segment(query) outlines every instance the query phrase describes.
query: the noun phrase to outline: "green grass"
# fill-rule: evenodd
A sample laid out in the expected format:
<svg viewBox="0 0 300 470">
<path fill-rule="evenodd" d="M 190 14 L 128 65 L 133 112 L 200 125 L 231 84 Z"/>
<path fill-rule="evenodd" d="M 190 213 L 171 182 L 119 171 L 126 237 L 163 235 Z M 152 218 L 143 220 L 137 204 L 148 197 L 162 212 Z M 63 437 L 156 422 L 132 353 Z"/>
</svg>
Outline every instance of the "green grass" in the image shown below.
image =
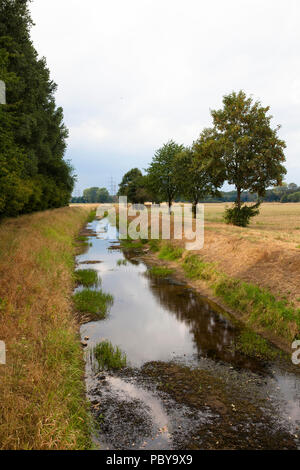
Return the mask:
<svg viewBox="0 0 300 470">
<path fill-rule="evenodd" d="M 88 242 L 88 237 L 84 236 L 79 236 L 75 238 L 76 242 L 80 242 L 84 243 Z"/>
<path fill-rule="evenodd" d="M 160 248 L 160 240 L 153 239 L 148 241 L 149 245 L 151 251 L 154 252 L 159 252 Z"/>
<path fill-rule="evenodd" d="M 97 318 L 100 319 L 104 319 L 109 308 L 113 302 L 113 297 L 109 294 L 104 293 L 100 290 L 96 291 L 87 288 L 75 293 L 73 296 L 74 303 L 77 311 L 81 313 L 92 314 Z"/>
<path fill-rule="evenodd" d="M 194 254 L 190 256 L 186 257 L 183 263 L 183 267 L 184 271 L 188 278 L 192 279 L 196 279 L 200 278 L 202 279 L 209 280 L 213 279 L 216 273 L 215 265 L 212 263 L 208 263 L 202 262 L 200 258 Z"/>
<path fill-rule="evenodd" d="M 77 339 L 72 332 L 63 328 L 58 328 L 51 331 L 43 340 L 45 350 L 47 351 L 47 357 L 45 362 L 45 366 L 50 374 L 58 369 L 60 378 L 56 394 L 49 397 L 47 405 L 51 406 L 51 401 L 61 403 L 65 403 L 67 407 L 69 418 L 66 424 L 65 434 L 71 436 L 75 429 L 78 434 L 77 448 L 84 449 L 89 449 L 93 448 L 90 436 L 93 431 L 93 422 L 90 414 L 88 401 L 83 398 L 85 395 L 85 385 L 82 378 L 83 368 L 82 352 Z M 47 425 L 41 429 L 45 439 L 47 438 Z"/>
<path fill-rule="evenodd" d="M 240 335 L 235 342 L 235 350 L 252 357 L 257 357 L 263 359 L 273 360 L 282 355 L 282 351 L 276 349 L 269 344 L 264 338 L 254 332 L 250 330 L 244 330 Z"/>
<path fill-rule="evenodd" d="M 173 261 L 177 260 L 181 258 L 184 251 L 182 248 L 171 245 L 173 244 L 167 243 L 169 244 L 164 244 L 160 250 L 159 255 L 159 259 L 165 259 L 163 260 Z"/>
<path fill-rule="evenodd" d="M 270 292 L 253 284 L 231 278 L 218 271 L 213 263 L 207 263 L 203 261 L 196 255 L 187 256 L 182 264 L 186 276 L 192 279 L 202 279 L 208 282 L 208 284 L 213 290 L 217 297 L 221 298 L 227 305 L 237 311 L 247 314 L 248 323 L 274 331 L 277 335 L 282 336 L 290 341 L 294 339 L 294 325 L 300 331 L 300 309 L 296 309 L 285 299 L 279 300 Z"/>
<path fill-rule="evenodd" d="M 120 266 L 126 266 L 128 262 L 127 261 L 126 259 L 120 259 L 117 261 L 117 265 Z"/>
<path fill-rule="evenodd" d="M 141 239 L 135 240 L 134 240 L 129 237 L 126 239 L 121 239 L 120 242 L 122 248 L 130 250 L 131 249 L 142 249 L 144 245 L 143 241 Z"/>
<path fill-rule="evenodd" d="M 159 266 L 155 266 L 151 268 L 148 271 L 149 274 L 156 277 L 166 277 L 172 274 L 174 271 L 175 270 L 164 267 Z"/>
<path fill-rule="evenodd" d="M 96 358 L 98 365 L 100 369 L 111 369 L 115 370 L 120 369 L 126 366 L 127 362 L 126 354 L 122 352 L 118 346 L 114 347 L 109 341 L 103 341 L 95 346 L 93 350 L 94 357 Z"/>
<path fill-rule="evenodd" d="M 95 286 L 99 283 L 99 279 L 96 271 L 91 269 L 81 269 L 83 270 L 79 270 L 75 271 L 75 279 L 77 283 L 83 285 L 84 287 L 88 287 Z"/>
<path fill-rule="evenodd" d="M 97 211 L 96 210 L 92 210 L 89 214 L 87 218 L 87 222 L 90 223 L 94 221 L 95 220 Z"/>
</svg>

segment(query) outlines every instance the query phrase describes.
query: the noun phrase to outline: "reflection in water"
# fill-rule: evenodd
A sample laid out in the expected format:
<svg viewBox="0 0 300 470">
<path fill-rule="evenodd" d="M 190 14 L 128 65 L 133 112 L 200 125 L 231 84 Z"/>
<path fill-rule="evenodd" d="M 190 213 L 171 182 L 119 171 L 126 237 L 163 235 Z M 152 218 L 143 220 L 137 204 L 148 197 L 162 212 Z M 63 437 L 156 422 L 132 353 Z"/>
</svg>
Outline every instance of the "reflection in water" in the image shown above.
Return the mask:
<svg viewBox="0 0 300 470">
<path fill-rule="evenodd" d="M 174 285 L 163 280 L 157 279 L 153 279 L 148 283 L 151 291 L 161 305 L 168 309 L 171 313 L 175 314 L 176 318 L 187 325 L 192 337 L 197 351 L 198 357 L 208 357 L 234 363 L 239 366 L 255 369 L 259 366 L 258 362 L 234 351 L 233 345 L 236 335 L 239 334 L 239 329 L 222 314 L 217 312 L 218 306 L 214 307 L 204 298 L 199 295 L 195 292 L 182 286 Z"/>
<path fill-rule="evenodd" d="M 88 252 L 80 257 L 80 262 L 91 259 L 102 259 L 102 263 L 95 266 L 102 280 L 102 289 L 114 295 L 114 303 L 107 321 L 93 322 L 82 327 L 82 333 L 86 336 L 90 337 L 92 342 L 97 342 L 101 339 L 106 338 L 118 345 L 125 351 L 132 365 L 139 366 L 148 361 L 155 360 L 167 361 L 179 356 L 188 357 L 209 357 L 253 369 L 259 367 L 258 361 L 234 352 L 232 347 L 235 336 L 240 333 L 236 326 L 222 314 L 222 310 L 184 285 L 178 285 L 167 280 L 157 279 L 147 275 L 147 267 L 132 255 L 122 252 L 115 243 L 117 236 L 116 230 L 108 224 L 106 219 L 96 225 L 97 238 L 93 238 L 93 245 Z M 117 261 L 126 258 L 127 265 L 117 265 Z"/>
</svg>

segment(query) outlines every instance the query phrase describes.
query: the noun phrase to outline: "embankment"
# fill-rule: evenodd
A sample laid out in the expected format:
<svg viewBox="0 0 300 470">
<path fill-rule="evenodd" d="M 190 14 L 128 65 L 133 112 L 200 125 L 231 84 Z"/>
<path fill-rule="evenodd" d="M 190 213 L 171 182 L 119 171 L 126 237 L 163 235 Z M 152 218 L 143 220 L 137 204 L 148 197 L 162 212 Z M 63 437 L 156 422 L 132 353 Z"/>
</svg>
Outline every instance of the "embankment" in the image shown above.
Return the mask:
<svg viewBox="0 0 300 470">
<path fill-rule="evenodd" d="M 71 296 L 74 285 L 74 257 L 78 249 L 77 234 L 87 220 L 91 206 L 56 209 L 2 221 L 0 227 L 0 340 L 5 341 L 7 352 L 7 365 L 0 365 L 0 449 L 86 449 L 90 447 L 89 418 L 85 397 L 83 375 L 84 367 L 77 322 L 73 310 Z"/>
</svg>

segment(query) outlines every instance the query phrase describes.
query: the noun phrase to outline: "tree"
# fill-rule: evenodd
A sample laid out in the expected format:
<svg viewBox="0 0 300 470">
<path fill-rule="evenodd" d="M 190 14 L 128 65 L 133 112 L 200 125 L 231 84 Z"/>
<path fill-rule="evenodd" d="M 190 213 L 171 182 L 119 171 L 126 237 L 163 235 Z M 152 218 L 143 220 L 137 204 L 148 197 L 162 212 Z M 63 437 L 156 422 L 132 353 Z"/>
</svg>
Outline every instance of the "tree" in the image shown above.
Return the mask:
<svg viewBox="0 0 300 470">
<path fill-rule="evenodd" d="M 171 140 L 158 149 L 155 153 L 154 157 L 147 171 L 149 179 L 149 184 L 154 194 L 156 194 L 159 199 L 167 201 L 170 210 L 173 201 L 180 192 L 180 183 L 178 182 L 175 162 L 176 158 L 184 149 L 183 145 L 179 145 Z"/>
<path fill-rule="evenodd" d="M 129 202 L 134 203 L 143 203 L 151 199 L 151 192 L 149 188 L 148 177 L 142 174 L 142 172 L 138 168 L 134 168 L 127 172 L 124 176 L 119 186 L 118 196 L 127 196 Z"/>
<path fill-rule="evenodd" d="M 210 195 L 216 197 L 221 196 L 218 190 L 224 182 L 224 178 L 222 169 L 222 165 L 216 165 L 215 154 L 216 149 L 214 143 L 211 138 L 211 129 L 205 129 L 201 134 L 198 140 L 194 142 L 191 148 L 187 148 L 177 155 L 176 160 L 176 178 L 181 195 L 193 203 L 193 214 L 196 218 L 197 203 L 202 199 Z"/>
<path fill-rule="evenodd" d="M 56 106 L 54 96 L 56 85 L 52 82 L 44 57 L 40 60 L 30 38 L 30 30 L 32 23 L 28 7 L 29 0 L 0 0 L 0 79 L 6 83 L 7 99 L 7 105 L 1 105 L 0 131 L 2 148 L 1 153 L 1 159 L 7 162 L 2 164 L 1 182 L 1 200 L 10 201 L 9 208 L 7 204 L 0 209 L 0 215 L 11 215 L 65 205 L 69 202 L 74 182 L 73 170 L 69 162 L 64 160 L 68 132 L 63 122 L 63 112 L 61 108 Z M 16 185 L 16 191 L 11 191 L 9 181 Z M 6 175 L 6 184 L 4 184 L 2 176 L 5 168 Z M 19 196 L 23 191 L 23 197 Z"/>
<path fill-rule="evenodd" d="M 248 225 L 251 216 L 256 215 L 259 202 L 252 208 L 247 206 L 242 207 L 241 195 L 243 190 L 258 194 L 258 198 L 265 196 L 266 188 L 272 185 L 281 185 L 286 171 L 283 165 L 285 158 L 284 154 L 285 142 L 278 137 L 279 125 L 273 130 L 271 123 L 272 116 L 268 115 L 269 107 L 262 107 L 259 101 L 253 102 L 253 98 L 247 98 L 245 92 L 241 91 L 237 93 L 231 93 L 223 98 L 223 109 L 211 111 L 214 125 L 212 132 L 218 150 L 217 155 L 223 164 L 224 172 L 224 179 L 237 188 L 237 197 L 234 208 L 227 211 L 227 221 L 239 225 Z"/>
<path fill-rule="evenodd" d="M 92 187 L 84 190 L 83 194 L 83 198 L 85 202 L 90 203 L 104 203 L 111 202 L 111 198 L 107 189 L 106 188 Z"/>
<path fill-rule="evenodd" d="M 126 196 L 128 197 L 129 192 L 132 191 L 132 185 L 135 184 L 136 180 L 143 176 L 141 171 L 137 168 L 133 168 L 124 175 L 121 182 L 119 186 L 118 196 Z"/>
</svg>

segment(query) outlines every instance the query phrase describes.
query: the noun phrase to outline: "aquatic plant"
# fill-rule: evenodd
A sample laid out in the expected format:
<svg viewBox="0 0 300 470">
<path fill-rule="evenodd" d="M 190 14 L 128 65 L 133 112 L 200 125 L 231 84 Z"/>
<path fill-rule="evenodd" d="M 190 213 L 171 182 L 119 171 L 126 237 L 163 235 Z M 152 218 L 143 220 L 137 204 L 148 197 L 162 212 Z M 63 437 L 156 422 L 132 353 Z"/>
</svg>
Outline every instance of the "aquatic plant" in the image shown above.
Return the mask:
<svg viewBox="0 0 300 470">
<path fill-rule="evenodd" d="M 75 273 L 75 278 L 77 283 L 82 285 L 86 287 L 90 287 L 99 284 L 100 280 L 99 281 L 98 275 L 96 271 L 91 269 L 80 269 L 82 270 L 77 270 Z"/>
<path fill-rule="evenodd" d="M 121 351 L 118 346 L 114 347 L 111 342 L 106 340 L 96 345 L 93 350 L 93 354 L 97 361 L 98 367 L 101 369 L 120 369 L 126 366 L 127 362 L 127 358 L 125 353 Z"/>
<path fill-rule="evenodd" d="M 113 297 L 109 294 L 104 293 L 100 290 L 95 291 L 87 288 L 75 293 L 73 296 L 73 299 L 76 310 L 81 313 L 93 314 L 100 319 L 104 318 L 109 308 L 113 302 Z"/>
<path fill-rule="evenodd" d="M 158 277 L 165 277 L 171 275 L 174 271 L 175 270 L 166 267 L 160 266 L 154 266 L 148 270 L 148 273 L 153 276 Z"/>
</svg>

